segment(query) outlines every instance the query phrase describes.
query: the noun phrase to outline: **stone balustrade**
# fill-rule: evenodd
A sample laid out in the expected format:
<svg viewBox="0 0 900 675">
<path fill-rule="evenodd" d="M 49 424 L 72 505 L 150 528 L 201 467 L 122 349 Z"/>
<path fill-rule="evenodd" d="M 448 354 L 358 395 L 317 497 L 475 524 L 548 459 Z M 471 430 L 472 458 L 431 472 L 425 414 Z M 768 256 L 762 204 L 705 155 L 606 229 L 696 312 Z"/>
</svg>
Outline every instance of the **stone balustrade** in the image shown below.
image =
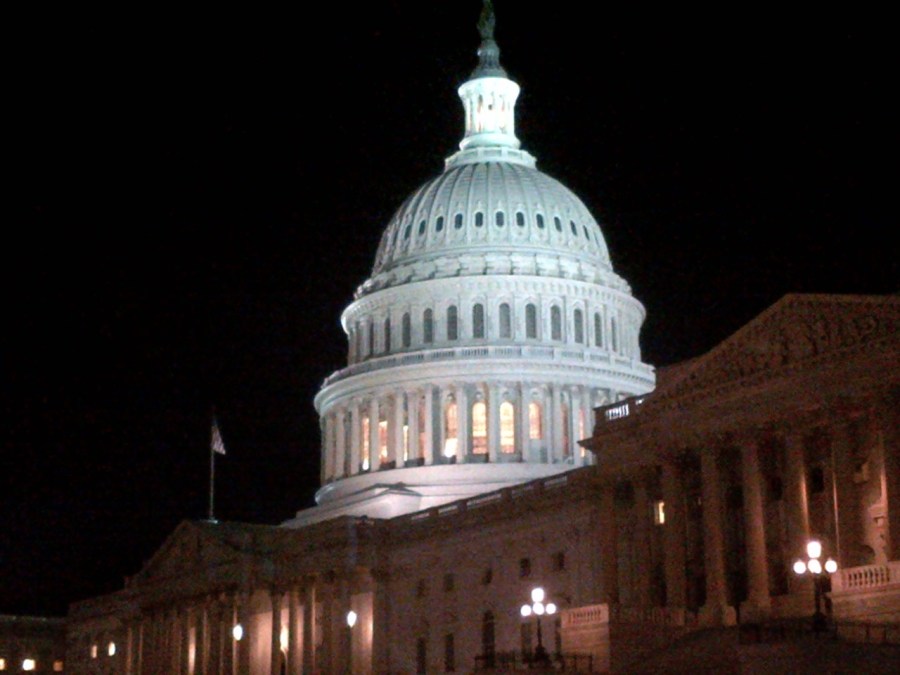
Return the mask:
<svg viewBox="0 0 900 675">
<path fill-rule="evenodd" d="M 848 568 L 839 570 L 832 577 L 832 586 L 833 592 L 848 592 L 881 589 L 896 584 L 900 585 L 900 561 L 893 561 L 883 565 L 871 565 Z"/>
</svg>

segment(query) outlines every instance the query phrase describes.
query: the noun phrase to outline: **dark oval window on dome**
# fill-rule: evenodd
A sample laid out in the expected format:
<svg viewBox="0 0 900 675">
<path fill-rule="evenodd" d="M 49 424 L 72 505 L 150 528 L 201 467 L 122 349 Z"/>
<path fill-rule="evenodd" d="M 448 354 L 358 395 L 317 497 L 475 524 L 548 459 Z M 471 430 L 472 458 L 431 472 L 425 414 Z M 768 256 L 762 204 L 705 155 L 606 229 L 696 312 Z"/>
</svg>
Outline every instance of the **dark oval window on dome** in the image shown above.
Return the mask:
<svg viewBox="0 0 900 675">
<path fill-rule="evenodd" d="M 587 240 L 590 241 L 590 235 L 587 226 L 583 226 L 584 235 Z"/>
<path fill-rule="evenodd" d="M 525 217 L 523 213 L 521 212 L 517 212 L 516 215 L 516 224 L 520 227 L 524 227 L 525 223 Z"/>
<path fill-rule="evenodd" d="M 454 225 L 455 229 L 461 229 L 463 225 L 463 214 L 458 212 L 455 216 Z"/>
<path fill-rule="evenodd" d="M 475 214 L 475 227 L 479 227 L 483 226 L 484 222 L 484 214 L 480 211 Z"/>
<path fill-rule="evenodd" d="M 405 228 L 404 235 L 404 239 L 407 240 L 409 239 L 411 232 L 411 224 Z"/>
<path fill-rule="evenodd" d="M 444 218 L 443 216 L 439 216 L 436 221 L 436 231 L 438 232 L 442 231 L 444 224 Z"/>
<path fill-rule="evenodd" d="M 501 211 L 497 211 L 495 215 L 495 219 L 496 225 L 501 228 L 504 224 L 504 213 Z"/>
<path fill-rule="evenodd" d="M 576 226 L 574 222 L 570 220 L 570 228 L 573 235 L 573 236 L 577 236 L 577 231 Z"/>
<path fill-rule="evenodd" d="M 557 216 L 558 217 L 554 217 L 554 224 L 557 231 L 560 232 L 562 231 L 562 227 L 560 218 Z"/>
<path fill-rule="evenodd" d="M 538 228 L 540 229 L 544 229 L 545 225 L 545 223 L 544 218 L 542 214 L 538 213 L 537 215 L 536 213 L 536 223 Z"/>
<path fill-rule="evenodd" d="M 419 225 L 418 230 L 418 235 L 420 236 L 424 234 L 426 226 L 426 221 L 422 220 Z"/>
</svg>

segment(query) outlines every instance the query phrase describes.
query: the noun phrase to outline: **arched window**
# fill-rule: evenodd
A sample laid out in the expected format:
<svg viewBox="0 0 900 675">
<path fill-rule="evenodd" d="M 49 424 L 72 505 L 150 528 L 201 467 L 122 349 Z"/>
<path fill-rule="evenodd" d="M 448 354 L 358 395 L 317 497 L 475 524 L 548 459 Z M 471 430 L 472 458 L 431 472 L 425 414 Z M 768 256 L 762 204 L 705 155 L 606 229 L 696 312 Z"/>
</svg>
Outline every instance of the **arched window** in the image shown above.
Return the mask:
<svg viewBox="0 0 900 675">
<path fill-rule="evenodd" d="M 482 622 L 482 646 L 481 653 L 484 659 L 485 668 L 493 669 L 495 665 L 495 621 L 493 613 L 490 610 L 483 613 Z"/>
<path fill-rule="evenodd" d="M 509 303 L 502 303 L 499 307 L 499 338 L 511 338 L 511 311 Z"/>
<path fill-rule="evenodd" d="M 495 222 L 498 227 L 502 227 L 504 224 L 504 212 L 498 210 L 495 214 Z"/>
<path fill-rule="evenodd" d="M 368 414 L 361 415 L 361 459 L 362 471 L 367 471 L 370 467 L 370 422 Z"/>
<path fill-rule="evenodd" d="M 539 402 L 534 402 L 529 403 L 529 438 L 532 440 L 538 440 L 543 438 L 542 410 L 542 406 Z"/>
<path fill-rule="evenodd" d="M 537 314 L 536 307 L 533 303 L 526 305 L 526 338 L 533 339 L 537 339 Z"/>
<path fill-rule="evenodd" d="M 424 219 L 420 221 L 418 229 L 418 235 L 421 236 L 425 233 L 426 226 L 426 222 Z"/>
<path fill-rule="evenodd" d="M 603 335 L 602 318 L 600 312 L 594 312 L 594 342 L 595 346 L 599 347 L 603 347 Z"/>
<path fill-rule="evenodd" d="M 387 353 L 391 351 L 391 321 L 390 317 L 386 317 L 384 324 L 384 347 L 383 351 Z"/>
<path fill-rule="evenodd" d="M 463 226 L 463 213 L 456 213 L 454 219 L 454 225 L 455 229 L 460 230 Z"/>
<path fill-rule="evenodd" d="M 500 405 L 500 450 L 504 453 L 510 454 L 515 452 L 515 413 L 513 403 L 506 401 Z"/>
<path fill-rule="evenodd" d="M 411 318 L 409 312 L 403 314 L 402 321 L 402 328 L 401 326 L 402 334 L 401 336 L 402 340 L 402 346 L 407 349 L 411 344 Z"/>
<path fill-rule="evenodd" d="M 566 402 L 562 402 L 560 412 L 560 422 L 562 430 L 563 452 L 563 457 L 569 457 L 571 454 L 571 445 L 569 425 L 569 407 Z"/>
<path fill-rule="evenodd" d="M 475 217 L 475 226 L 478 227 L 482 227 L 484 223 L 484 216 L 483 212 L 478 211 L 480 212 L 476 212 Z"/>
<path fill-rule="evenodd" d="M 520 211 L 516 213 L 516 224 L 520 227 L 524 227 L 525 225 L 525 214 Z"/>
<path fill-rule="evenodd" d="M 473 338 L 485 338 L 485 327 L 484 304 L 478 303 L 473 306 L 472 320 Z"/>
<path fill-rule="evenodd" d="M 436 221 L 436 226 L 435 228 L 437 232 L 441 232 L 443 230 L 444 222 L 444 218 L 443 216 L 439 216 Z"/>
<path fill-rule="evenodd" d="M 612 351 L 617 352 L 618 350 L 618 344 L 617 323 L 615 318 L 611 318 L 610 322 L 611 344 Z"/>
<path fill-rule="evenodd" d="M 562 340 L 562 326 L 561 311 L 558 305 L 551 306 L 551 339 L 558 341 Z"/>
<path fill-rule="evenodd" d="M 455 456 L 457 452 L 458 438 L 457 406 L 454 401 L 448 402 L 445 410 L 444 449 L 443 453 L 445 457 L 451 457 Z"/>
<path fill-rule="evenodd" d="M 581 309 L 576 309 L 574 312 L 574 321 L 575 343 L 584 344 L 584 328 L 583 313 Z"/>
<path fill-rule="evenodd" d="M 545 223 L 544 218 L 542 214 L 538 213 L 535 218 L 536 218 L 536 223 L 538 228 L 540 229 L 544 229 L 545 225 Z"/>
<path fill-rule="evenodd" d="M 450 305 L 447 310 L 447 340 L 453 341 L 458 339 L 458 314 L 456 305 Z"/>
<path fill-rule="evenodd" d="M 423 342 L 429 344 L 434 341 L 434 334 L 433 313 L 430 308 L 424 311 L 423 316 Z"/>
<path fill-rule="evenodd" d="M 472 407 L 472 448 L 474 454 L 483 454 L 487 453 L 487 423 L 486 404 L 482 401 L 477 401 Z"/>
</svg>

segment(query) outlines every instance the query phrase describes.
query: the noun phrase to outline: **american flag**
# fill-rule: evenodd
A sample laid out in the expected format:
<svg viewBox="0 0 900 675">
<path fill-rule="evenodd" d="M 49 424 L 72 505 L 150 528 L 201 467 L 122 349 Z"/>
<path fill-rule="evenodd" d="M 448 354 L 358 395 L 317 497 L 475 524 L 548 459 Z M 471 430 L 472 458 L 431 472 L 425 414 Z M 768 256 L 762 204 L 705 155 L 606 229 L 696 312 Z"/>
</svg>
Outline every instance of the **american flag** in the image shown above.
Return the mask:
<svg viewBox="0 0 900 675">
<path fill-rule="evenodd" d="M 211 448 L 212 452 L 224 455 L 226 454 L 225 448 L 221 436 L 216 418 L 213 416 L 211 435 Z"/>
</svg>

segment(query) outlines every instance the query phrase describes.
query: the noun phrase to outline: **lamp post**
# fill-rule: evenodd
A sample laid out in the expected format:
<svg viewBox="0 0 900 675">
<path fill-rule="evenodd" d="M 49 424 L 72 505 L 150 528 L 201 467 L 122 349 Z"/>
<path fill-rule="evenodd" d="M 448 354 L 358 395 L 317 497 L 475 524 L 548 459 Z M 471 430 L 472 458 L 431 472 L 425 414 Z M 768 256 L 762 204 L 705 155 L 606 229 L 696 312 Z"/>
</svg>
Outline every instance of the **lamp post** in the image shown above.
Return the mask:
<svg viewBox="0 0 900 675">
<path fill-rule="evenodd" d="M 806 546 L 807 559 L 797 559 L 793 565 L 793 569 L 796 574 L 801 576 L 808 572 L 812 575 L 814 586 L 814 597 L 815 609 L 812 620 L 813 630 L 818 633 L 825 629 L 827 622 L 827 617 L 822 611 L 822 598 L 824 594 L 826 581 L 838 568 L 837 562 L 830 557 L 823 563 L 821 562 L 822 546 L 818 540 L 810 540 Z"/>
<path fill-rule="evenodd" d="M 538 663 L 545 663 L 549 661 L 549 657 L 546 650 L 543 645 L 542 638 L 541 618 L 544 614 L 551 615 L 555 614 L 557 610 L 556 606 L 553 602 L 544 603 L 545 597 L 544 589 L 539 586 L 531 590 L 531 596 L 532 604 L 522 604 L 520 611 L 522 617 L 527 618 L 534 615 L 536 620 L 538 645 L 534 653 L 534 661 Z"/>
</svg>

